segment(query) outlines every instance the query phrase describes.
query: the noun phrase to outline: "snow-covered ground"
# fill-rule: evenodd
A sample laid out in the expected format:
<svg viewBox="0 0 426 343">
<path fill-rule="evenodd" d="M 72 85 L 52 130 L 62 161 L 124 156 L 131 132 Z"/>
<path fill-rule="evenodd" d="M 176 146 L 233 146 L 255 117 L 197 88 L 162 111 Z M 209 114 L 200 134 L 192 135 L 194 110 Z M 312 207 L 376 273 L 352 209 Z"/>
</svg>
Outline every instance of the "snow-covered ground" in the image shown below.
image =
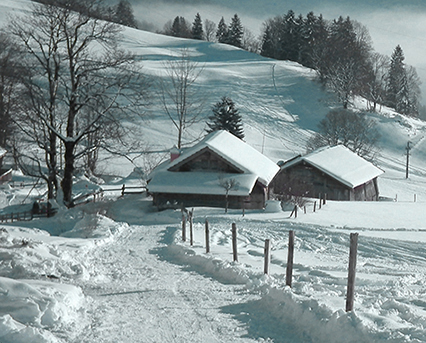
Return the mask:
<svg viewBox="0 0 426 343">
<path fill-rule="evenodd" d="M 329 202 L 314 214 L 312 203 L 295 218 L 274 203 L 269 203 L 265 211 L 231 211 L 226 215 L 222 209 L 196 208 L 194 220 L 194 246 L 181 240 L 181 212 L 171 210 L 158 212 L 152 207 L 150 199 L 138 194 L 119 197 L 120 192 L 105 191 L 103 201 L 82 205 L 71 210 L 61 209 L 54 218 L 38 218 L 30 222 L 0 223 L 0 342 L 356 342 L 426 342 L 426 216 L 424 210 L 426 194 L 425 122 L 403 117 L 384 108 L 380 113 L 371 115 L 377 122 L 381 134 L 378 166 L 386 172 L 378 181 L 383 202 Z M 198 82 L 206 97 L 206 118 L 211 105 L 227 94 L 235 101 L 243 117 L 246 142 L 275 161 L 287 159 L 304 152 L 306 140 L 329 109 L 332 99 L 314 80 L 315 74 L 297 64 L 267 59 L 225 45 L 172 38 L 130 29 L 123 31 L 122 46 L 141 57 L 144 71 L 154 79 L 164 75 L 164 61 L 178 55 L 184 47 L 204 69 Z M 147 112 L 149 120 L 141 125 L 144 140 L 154 151 L 166 151 L 175 144 L 177 134 L 157 102 Z M 4 185 L 0 187 L 0 213 L 32 208 L 33 199 L 44 196 L 43 184 L 33 188 L 30 184 L 35 181 L 14 173 L 15 187 Z M 123 183 L 134 185 L 142 183 L 134 169 L 143 165 L 116 159 L 107 161 L 102 168 L 106 173 L 104 189 L 120 188 Z M 344 313 L 349 249 L 349 234 L 359 232 L 358 256 L 354 312 Z M 296 238 L 293 288 L 285 287 L 288 231 L 294 229 Z M 28 0 L 4 0 L 0 5 L 0 20 L 4 23 L 11 9 L 26 8 Z M 263 275 L 263 251 L 265 238 L 272 241 L 271 275 Z M 237 224 L 239 262 L 232 262 L 231 223 Z M 188 143 L 202 134 L 205 124 L 201 122 L 189 128 L 185 138 Z M 405 147 L 411 140 L 410 177 L 405 179 Z M 207 218 L 210 227 L 211 253 L 205 254 L 204 227 Z M 74 190 L 93 188 L 89 180 L 81 180 Z M 360 99 L 355 106 L 362 108 L 366 106 Z"/>
<path fill-rule="evenodd" d="M 189 245 L 189 225 L 186 243 L 181 240 L 180 211 L 155 212 L 149 199 L 139 195 L 128 195 L 113 201 L 86 205 L 48 219 L 43 218 L 30 222 L 1 225 L 1 304 L 0 308 L 1 342 L 230 342 L 268 341 L 273 342 L 421 342 L 426 340 L 424 295 L 426 288 L 426 234 L 424 216 L 420 215 L 424 202 L 339 203 L 330 201 L 314 214 L 311 207 L 294 219 L 271 202 L 264 211 L 242 213 L 234 209 L 227 214 L 221 209 L 195 208 L 194 213 L 194 245 Z M 359 232 L 355 309 L 352 313 L 344 313 L 350 232 Z M 296 236 L 293 288 L 285 287 L 288 231 L 294 229 Z M 272 240 L 272 256 L 269 276 L 263 274 L 263 248 L 265 239 Z M 237 224 L 239 262 L 232 262 L 231 223 Z M 209 221 L 211 253 L 205 254 L 205 219 Z M 64 231 L 60 236 L 51 236 L 45 230 L 57 232 L 59 227 Z"/>
</svg>

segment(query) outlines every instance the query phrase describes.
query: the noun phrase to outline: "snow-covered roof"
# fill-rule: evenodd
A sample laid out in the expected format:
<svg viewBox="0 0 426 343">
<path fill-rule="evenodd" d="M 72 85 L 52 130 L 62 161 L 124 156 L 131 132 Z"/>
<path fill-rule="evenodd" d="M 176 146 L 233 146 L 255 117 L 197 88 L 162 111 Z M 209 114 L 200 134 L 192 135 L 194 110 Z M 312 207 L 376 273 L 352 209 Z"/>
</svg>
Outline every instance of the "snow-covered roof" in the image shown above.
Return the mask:
<svg viewBox="0 0 426 343">
<path fill-rule="evenodd" d="M 384 173 L 383 171 L 342 145 L 337 145 L 337 146 L 321 148 L 311 153 L 304 156 L 299 156 L 289 161 L 281 166 L 282 171 L 283 170 L 302 162 L 305 162 L 313 166 L 347 186 L 351 188 L 354 188 L 367 182 Z"/>
<path fill-rule="evenodd" d="M 250 194 L 257 180 L 267 186 L 272 180 L 279 170 L 279 168 L 275 163 L 255 149 L 243 141 L 226 131 L 221 130 L 209 134 L 201 141 L 192 147 L 185 150 L 179 157 L 172 161 L 167 161 L 155 169 L 148 185 L 148 191 L 156 193 L 178 193 L 201 194 L 224 194 L 224 189 L 220 184 L 219 179 L 235 179 L 238 183 L 238 188 L 232 189 L 229 194 L 236 195 L 246 195 Z M 172 171 L 174 167 L 190 160 L 193 156 L 206 148 L 218 155 L 228 163 L 242 172 L 241 174 L 235 173 L 229 174 L 225 174 L 221 172 L 203 171 L 180 172 L 176 171 Z"/>
</svg>

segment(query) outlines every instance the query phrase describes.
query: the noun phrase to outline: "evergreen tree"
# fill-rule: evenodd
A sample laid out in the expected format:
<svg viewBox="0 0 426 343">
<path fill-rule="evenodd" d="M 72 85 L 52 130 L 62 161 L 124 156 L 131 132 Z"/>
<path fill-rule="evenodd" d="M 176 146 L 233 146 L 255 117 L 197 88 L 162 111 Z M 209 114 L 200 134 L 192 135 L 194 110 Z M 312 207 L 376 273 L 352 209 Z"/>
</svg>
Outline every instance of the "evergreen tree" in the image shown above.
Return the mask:
<svg viewBox="0 0 426 343">
<path fill-rule="evenodd" d="M 315 68 L 316 62 L 316 57 L 322 55 L 321 51 L 324 49 L 325 45 L 328 35 L 326 24 L 321 15 L 317 18 L 314 13 L 310 11 L 307 16 L 303 23 L 303 26 L 301 30 L 302 42 L 302 50 L 300 54 L 300 62 L 301 64 L 310 68 Z"/>
<path fill-rule="evenodd" d="M 241 48 L 242 46 L 243 27 L 241 23 L 241 21 L 237 14 L 235 14 L 233 18 L 231 20 L 228 31 L 228 44 Z"/>
<path fill-rule="evenodd" d="M 273 44 L 274 39 L 272 31 L 270 25 L 265 25 L 264 33 L 263 33 L 261 46 L 261 50 L 260 54 L 263 56 L 267 57 L 274 58 L 275 54 L 274 43 Z"/>
<path fill-rule="evenodd" d="M 202 22 L 201 17 L 199 13 L 197 13 L 195 17 L 194 21 L 192 25 L 192 38 L 195 39 L 199 40 L 203 40 L 204 34 Z"/>
<path fill-rule="evenodd" d="M 174 20 L 171 29 L 170 35 L 177 37 L 186 38 L 190 38 L 192 34 L 184 17 L 180 16 L 176 16 Z"/>
<path fill-rule="evenodd" d="M 225 130 L 233 134 L 240 139 L 244 139 L 244 132 L 242 126 L 242 120 L 238 110 L 235 106 L 234 102 L 228 97 L 224 96 L 223 98 L 212 107 L 213 115 L 209 117 L 210 122 L 206 122 L 209 128 L 206 131 L 209 133 L 220 130 Z"/>
<path fill-rule="evenodd" d="M 132 7 L 130 3 L 126 0 L 120 0 L 115 10 L 114 21 L 117 23 L 130 27 L 137 28 L 137 25 L 136 20 L 134 16 Z"/>
<path fill-rule="evenodd" d="M 286 60 L 297 61 L 299 47 L 298 49 L 299 40 L 298 42 L 299 37 L 297 35 L 298 30 L 297 29 L 298 25 L 296 22 L 295 13 L 290 9 L 283 19 L 283 29 L 281 37 L 281 52 L 280 59 Z"/>
<path fill-rule="evenodd" d="M 228 43 L 228 30 L 227 26 L 223 17 L 222 17 L 218 25 L 216 36 L 219 43 Z"/>
<path fill-rule="evenodd" d="M 403 101 L 402 99 L 406 97 L 407 93 L 406 88 L 406 79 L 405 66 L 404 61 L 405 59 L 402 48 L 398 44 L 396 48 L 395 48 L 391 57 L 391 61 L 389 71 L 387 93 L 387 105 L 393 108 L 398 111 L 403 107 Z"/>
</svg>

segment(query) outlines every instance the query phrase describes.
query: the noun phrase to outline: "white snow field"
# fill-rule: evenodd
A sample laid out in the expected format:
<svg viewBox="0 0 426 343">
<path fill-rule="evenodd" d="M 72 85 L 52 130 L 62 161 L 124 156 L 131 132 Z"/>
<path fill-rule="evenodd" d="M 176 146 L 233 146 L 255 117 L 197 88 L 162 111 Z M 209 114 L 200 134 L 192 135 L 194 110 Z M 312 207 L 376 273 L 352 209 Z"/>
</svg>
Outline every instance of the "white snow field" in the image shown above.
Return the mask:
<svg viewBox="0 0 426 343">
<path fill-rule="evenodd" d="M 181 240 L 181 212 L 170 210 L 159 212 L 153 207 L 150 198 L 142 194 L 120 196 L 120 192 L 107 191 L 125 185 L 143 184 L 133 168 L 143 167 L 138 159 L 134 165 L 123 159 L 106 160 L 105 165 L 104 201 L 82 205 L 70 210 L 61 209 L 53 218 L 39 218 L 26 222 L 0 223 L 0 342 L 67 342 L 290 342 L 426 342 L 426 336 L 426 164 L 425 123 L 382 108 L 378 114 L 369 114 L 377 123 L 381 134 L 378 166 L 386 172 L 378 180 L 383 202 L 329 202 L 314 213 L 312 202 L 295 218 L 273 201 L 262 211 L 242 211 L 205 208 L 194 208 L 194 245 Z M 203 69 L 198 84 L 206 100 L 205 120 L 210 114 L 210 107 L 225 94 L 234 100 L 242 115 L 247 143 L 276 162 L 304 153 L 306 140 L 333 104 L 331 95 L 323 91 L 316 81 L 314 72 L 294 63 L 270 60 L 226 45 L 173 38 L 131 29 L 124 29 L 121 46 L 130 50 L 140 59 L 145 73 L 155 79 L 164 75 L 164 61 L 179 56 L 181 49 L 187 49 Z M 155 97 L 155 84 L 152 89 L 153 105 L 147 110 L 147 120 L 140 123 L 141 137 L 154 151 L 167 151 L 175 145 L 177 134 Z M 0 185 L 0 213 L 30 209 L 34 198 L 45 194 L 43 184 L 33 189 L 30 184 L 35 182 L 16 171 L 14 175 L 15 184 Z M 359 232 L 354 311 L 344 312 L 349 252 L 349 234 Z M 285 286 L 288 236 L 290 229 L 295 231 L 295 256 L 292 288 Z M 26 0 L 3 0 L 0 4 L 0 21 L 6 23 L 8 13 L 24 9 L 31 3 Z M 270 275 L 263 275 L 263 251 L 265 238 L 273 242 Z M 203 120 L 186 131 L 185 142 L 189 143 L 202 136 L 205 125 Z M 231 223 L 237 225 L 239 262 L 232 262 Z M 81 177 L 74 190 L 75 193 L 100 187 Z M 412 142 L 409 179 L 405 178 L 405 147 L 408 141 Z M 209 220 L 211 253 L 205 253 L 205 219 Z M 354 106 L 363 109 L 366 104 L 358 98 Z"/>
</svg>

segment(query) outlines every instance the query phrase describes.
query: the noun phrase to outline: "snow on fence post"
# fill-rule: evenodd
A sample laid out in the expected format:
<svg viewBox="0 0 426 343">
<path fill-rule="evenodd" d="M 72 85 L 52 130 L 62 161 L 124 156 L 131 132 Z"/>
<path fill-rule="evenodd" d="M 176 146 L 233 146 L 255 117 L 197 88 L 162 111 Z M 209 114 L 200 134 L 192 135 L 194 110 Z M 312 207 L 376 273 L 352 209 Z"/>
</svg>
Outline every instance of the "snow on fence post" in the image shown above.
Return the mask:
<svg viewBox="0 0 426 343">
<path fill-rule="evenodd" d="M 186 239 L 186 218 L 184 212 L 182 212 L 182 239 L 185 243 Z"/>
<path fill-rule="evenodd" d="M 237 231 L 236 224 L 234 223 L 232 223 L 232 238 L 233 256 L 233 260 L 234 262 L 238 262 L 237 245 Z"/>
<path fill-rule="evenodd" d="M 357 251 L 358 241 L 358 233 L 350 233 L 350 252 L 349 259 L 348 282 L 347 287 L 346 308 L 346 312 L 353 311 L 354 299 L 355 278 L 356 270 Z"/>
<path fill-rule="evenodd" d="M 206 218 L 205 225 L 205 231 L 206 247 L 206 253 L 209 253 L 210 251 L 209 233 L 209 223 L 207 219 Z"/>
<path fill-rule="evenodd" d="M 286 272 L 286 285 L 290 287 L 292 287 L 292 276 L 293 268 L 294 248 L 294 236 L 295 238 L 294 230 L 290 230 L 289 233 L 288 255 L 288 256 Z"/>
<path fill-rule="evenodd" d="M 190 245 L 193 246 L 193 213 L 194 209 L 190 210 L 192 211 L 189 211 L 188 217 L 189 215 L 190 232 Z"/>
<path fill-rule="evenodd" d="M 269 274 L 270 258 L 271 248 L 270 243 L 270 239 L 265 239 L 264 256 L 264 274 Z"/>
</svg>

